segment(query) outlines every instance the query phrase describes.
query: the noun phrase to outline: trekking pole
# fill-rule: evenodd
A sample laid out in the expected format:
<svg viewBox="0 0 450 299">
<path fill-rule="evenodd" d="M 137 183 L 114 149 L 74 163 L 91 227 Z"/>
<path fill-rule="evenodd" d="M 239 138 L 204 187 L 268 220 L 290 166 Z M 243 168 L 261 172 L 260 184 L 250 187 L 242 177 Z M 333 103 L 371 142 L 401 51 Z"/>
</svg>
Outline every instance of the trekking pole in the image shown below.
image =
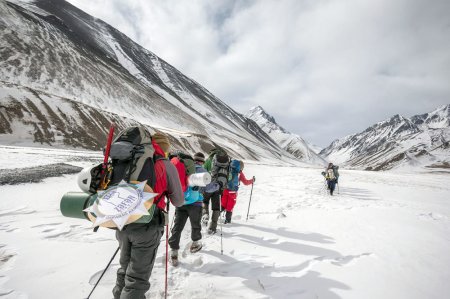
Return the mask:
<svg viewBox="0 0 450 299">
<path fill-rule="evenodd" d="M 220 214 L 222 219 L 221 219 L 220 223 L 221 222 L 220 224 L 221 228 L 221 255 L 223 255 L 223 213 L 221 212 Z"/>
<path fill-rule="evenodd" d="M 169 236 L 168 238 L 169 232 L 169 221 L 167 221 L 166 226 L 166 256 L 165 275 L 165 299 L 167 299 L 168 289 L 168 244 Z M 166 203 L 167 207 L 167 216 L 169 219 L 169 210 L 170 204 L 168 198 Z"/>
<path fill-rule="evenodd" d="M 339 185 L 337 182 L 338 192 L 338 194 L 340 194 Z"/>
<path fill-rule="evenodd" d="M 116 250 L 111 259 L 107 265 L 103 272 L 96 283 L 86 299 L 89 299 L 91 295 L 99 283 L 105 273 L 114 259 L 120 248 L 120 245 Z"/>
<path fill-rule="evenodd" d="M 254 181 L 253 179 L 252 185 L 250 197 L 249 202 L 248 210 L 247 214 L 246 221 L 248 221 L 249 212 L 251 201 L 253 188 L 254 182 Z"/>
</svg>

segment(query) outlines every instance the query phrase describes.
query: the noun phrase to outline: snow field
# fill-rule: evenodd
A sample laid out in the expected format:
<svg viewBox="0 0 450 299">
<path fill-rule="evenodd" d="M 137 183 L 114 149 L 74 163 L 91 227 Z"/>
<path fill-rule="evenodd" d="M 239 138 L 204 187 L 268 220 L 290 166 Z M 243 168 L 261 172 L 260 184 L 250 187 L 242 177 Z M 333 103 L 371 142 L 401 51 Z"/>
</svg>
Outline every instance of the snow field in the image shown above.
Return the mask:
<svg viewBox="0 0 450 299">
<path fill-rule="evenodd" d="M 169 267 L 169 298 L 405 298 L 446 298 L 449 292 L 450 264 L 450 215 L 448 175 L 428 173 L 381 173 L 341 170 L 339 193 L 332 197 L 324 190 L 321 169 L 260 165 L 247 162 L 244 171 L 247 177 L 256 176 L 248 222 L 246 218 L 251 186 L 241 186 L 231 225 L 223 225 L 223 256 L 221 250 L 220 226 L 217 234 L 211 236 L 203 232 L 203 250 L 194 254 L 190 253 L 190 225 L 188 221 L 182 236 L 179 268 Z M 59 200 L 66 191 L 78 191 L 75 174 L 62 177 L 45 179 L 43 183 L 0 187 L 0 292 L 2 298 L 83 298 L 87 296 L 117 247 L 113 231 L 105 228 L 93 233 L 88 220 L 64 218 L 59 211 Z M 151 279 L 152 286 L 146 298 L 164 298 L 165 236 L 162 237 Z M 118 261 L 117 256 L 91 298 L 112 298 L 111 291 L 114 285 Z"/>
</svg>

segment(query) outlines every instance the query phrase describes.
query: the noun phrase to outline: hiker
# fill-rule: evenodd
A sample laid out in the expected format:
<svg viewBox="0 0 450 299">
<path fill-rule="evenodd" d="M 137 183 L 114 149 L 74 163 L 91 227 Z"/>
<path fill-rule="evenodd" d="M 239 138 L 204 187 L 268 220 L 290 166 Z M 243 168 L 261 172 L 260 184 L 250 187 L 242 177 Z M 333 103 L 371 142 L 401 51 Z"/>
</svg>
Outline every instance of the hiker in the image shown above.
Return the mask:
<svg viewBox="0 0 450 299">
<path fill-rule="evenodd" d="M 202 240 L 201 227 L 202 207 L 203 197 L 201 193 L 203 191 L 201 187 L 188 185 L 188 178 L 185 169 L 182 168 L 186 166 L 181 161 L 179 157 L 174 157 L 170 160 L 176 166 L 179 171 L 181 185 L 184 186 L 184 205 L 176 208 L 174 222 L 169 241 L 169 245 L 171 249 L 171 255 L 172 266 L 178 266 L 178 251 L 180 248 L 180 242 L 181 234 L 184 228 L 188 218 L 189 218 L 191 226 L 191 237 L 192 243 L 190 247 L 190 252 L 193 253 L 198 252 L 202 247 L 201 238 Z M 201 166 L 205 160 L 203 153 L 196 153 L 194 156 L 195 173 L 202 173 L 207 171 Z"/>
<path fill-rule="evenodd" d="M 151 219 L 148 223 L 132 223 L 127 225 L 121 230 L 116 230 L 116 237 L 119 242 L 120 252 L 120 267 L 117 272 L 117 277 L 116 284 L 113 290 L 113 295 L 115 299 L 144 299 L 147 291 L 150 287 L 149 279 L 151 274 L 160 240 L 164 232 L 166 204 L 164 197 L 167 196 L 173 205 L 177 207 L 183 205 L 184 201 L 182 190 L 177 171 L 173 165 L 165 158 L 166 154 L 169 150 L 170 144 L 167 136 L 161 133 L 155 133 L 152 138 L 151 142 L 155 151 L 154 156 L 154 171 L 156 180 L 155 186 L 153 191 L 160 194 L 155 199 L 157 206 Z"/>
<path fill-rule="evenodd" d="M 338 182 L 339 174 L 338 169 L 339 167 L 332 164 L 334 163 L 329 163 L 324 175 L 327 182 L 327 186 L 330 191 L 330 195 L 333 195 L 336 185 Z"/>
<path fill-rule="evenodd" d="M 246 179 L 246 178 L 243 172 L 244 166 L 244 162 L 237 160 L 232 160 L 230 164 L 230 168 L 231 178 L 228 182 L 227 186 L 222 195 L 221 199 L 222 211 L 226 211 L 225 215 L 225 219 L 224 223 L 226 224 L 231 223 L 232 213 L 236 202 L 240 181 L 245 185 L 249 185 L 254 183 L 255 177 L 251 179 Z"/>
<path fill-rule="evenodd" d="M 212 234 L 216 233 L 218 220 L 220 215 L 221 197 L 224 189 L 228 181 L 228 171 L 230 159 L 224 149 L 220 148 L 215 148 L 211 150 L 208 158 L 205 162 L 204 167 L 211 175 L 211 183 L 205 187 L 202 214 L 202 220 L 203 224 L 208 225 L 209 219 L 209 204 L 211 201 L 211 208 L 212 212 L 211 221 L 208 230 L 208 234 Z"/>
</svg>

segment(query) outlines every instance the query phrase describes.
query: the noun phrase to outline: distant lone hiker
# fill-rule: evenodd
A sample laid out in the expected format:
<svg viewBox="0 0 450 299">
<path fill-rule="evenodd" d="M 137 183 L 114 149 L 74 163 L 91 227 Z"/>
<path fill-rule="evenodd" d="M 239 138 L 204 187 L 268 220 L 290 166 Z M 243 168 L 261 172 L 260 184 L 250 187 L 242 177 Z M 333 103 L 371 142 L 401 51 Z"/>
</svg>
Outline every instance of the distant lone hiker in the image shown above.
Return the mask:
<svg viewBox="0 0 450 299">
<path fill-rule="evenodd" d="M 330 195 L 333 195 L 336 185 L 338 182 L 339 174 L 338 169 L 339 167 L 332 164 L 334 163 L 329 163 L 329 164 L 324 174 L 325 178 L 326 179 L 328 188 L 330 192 Z"/>
</svg>

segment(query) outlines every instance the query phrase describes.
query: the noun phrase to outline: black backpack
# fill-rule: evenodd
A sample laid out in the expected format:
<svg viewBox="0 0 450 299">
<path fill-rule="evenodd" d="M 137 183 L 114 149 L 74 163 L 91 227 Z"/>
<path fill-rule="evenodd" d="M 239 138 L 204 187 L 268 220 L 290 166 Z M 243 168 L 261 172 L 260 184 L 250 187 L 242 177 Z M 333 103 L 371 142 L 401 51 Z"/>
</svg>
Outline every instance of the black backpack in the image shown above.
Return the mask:
<svg viewBox="0 0 450 299">
<path fill-rule="evenodd" d="M 111 161 L 111 171 L 109 174 L 110 181 L 108 186 L 118 185 L 122 180 L 128 183 L 131 181 L 147 181 L 147 184 L 153 188 L 156 182 L 156 178 L 154 168 L 154 150 L 151 139 L 151 135 L 146 128 L 136 126 L 127 128 L 124 130 L 116 137 L 111 145 L 110 155 Z"/>
<path fill-rule="evenodd" d="M 226 187 L 228 181 L 229 171 L 230 159 L 228 155 L 224 149 L 220 148 L 216 148 L 210 151 L 210 155 L 205 163 L 205 169 L 210 172 L 211 176 L 211 182 L 219 184 L 221 191 Z"/>
</svg>

